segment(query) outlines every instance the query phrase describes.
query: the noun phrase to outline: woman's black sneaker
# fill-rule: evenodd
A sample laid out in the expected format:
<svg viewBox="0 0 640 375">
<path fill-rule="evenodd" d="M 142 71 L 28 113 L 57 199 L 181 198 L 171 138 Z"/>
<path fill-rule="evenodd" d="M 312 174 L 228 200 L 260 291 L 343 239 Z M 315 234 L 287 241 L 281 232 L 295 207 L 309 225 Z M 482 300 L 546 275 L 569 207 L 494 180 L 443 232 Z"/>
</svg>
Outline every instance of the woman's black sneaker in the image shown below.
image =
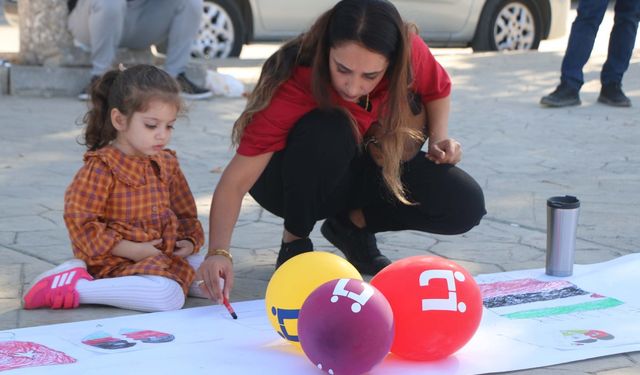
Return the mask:
<svg viewBox="0 0 640 375">
<path fill-rule="evenodd" d="M 377 247 L 377 242 L 374 234 L 369 232 L 365 229 L 358 228 L 347 218 L 328 218 L 321 227 L 321 232 L 325 238 L 337 248 L 344 253 L 347 259 L 361 274 L 374 275 L 391 263 L 391 262 L 386 256 L 382 255 Z"/>
<path fill-rule="evenodd" d="M 281 245 L 280 251 L 279 251 L 276 263 L 276 269 L 288 260 L 292 258 L 297 255 L 304 253 L 313 251 L 313 245 L 312 241 L 308 238 L 303 238 L 286 243 L 282 242 Z"/>
</svg>

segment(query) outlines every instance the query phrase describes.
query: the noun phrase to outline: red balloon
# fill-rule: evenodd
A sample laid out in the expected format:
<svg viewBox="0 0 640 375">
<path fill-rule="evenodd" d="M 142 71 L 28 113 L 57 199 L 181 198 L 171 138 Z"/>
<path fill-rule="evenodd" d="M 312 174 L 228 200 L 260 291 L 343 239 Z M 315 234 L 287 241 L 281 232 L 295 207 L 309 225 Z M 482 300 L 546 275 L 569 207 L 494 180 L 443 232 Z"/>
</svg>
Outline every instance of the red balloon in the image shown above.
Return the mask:
<svg viewBox="0 0 640 375">
<path fill-rule="evenodd" d="M 413 256 L 393 263 L 382 270 L 371 280 L 371 284 L 381 291 L 392 307 L 395 323 L 395 335 L 391 352 L 406 359 L 415 360 L 435 360 L 447 357 L 465 345 L 472 337 L 479 326 L 482 314 L 482 302 L 480 289 L 474 279 L 464 268 L 452 261 L 434 256 Z"/>
</svg>

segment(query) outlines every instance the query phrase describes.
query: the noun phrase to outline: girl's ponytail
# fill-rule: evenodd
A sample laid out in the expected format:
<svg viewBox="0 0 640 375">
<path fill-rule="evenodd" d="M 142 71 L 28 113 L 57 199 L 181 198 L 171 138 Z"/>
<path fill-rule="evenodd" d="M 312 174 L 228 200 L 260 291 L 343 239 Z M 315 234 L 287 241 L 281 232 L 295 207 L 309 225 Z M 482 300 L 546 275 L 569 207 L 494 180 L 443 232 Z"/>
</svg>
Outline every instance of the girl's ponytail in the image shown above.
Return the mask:
<svg viewBox="0 0 640 375">
<path fill-rule="evenodd" d="M 90 109 L 84 116 L 83 121 L 86 125 L 84 136 L 84 143 L 89 151 L 95 151 L 107 145 L 116 138 L 117 132 L 111 122 L 109 99 L 109 93 L 116 79 L 121 73 L 119 70 L 113 70 L 106 73 L 100 78 L 94 81 L 90 87 Z"/>
</svg>

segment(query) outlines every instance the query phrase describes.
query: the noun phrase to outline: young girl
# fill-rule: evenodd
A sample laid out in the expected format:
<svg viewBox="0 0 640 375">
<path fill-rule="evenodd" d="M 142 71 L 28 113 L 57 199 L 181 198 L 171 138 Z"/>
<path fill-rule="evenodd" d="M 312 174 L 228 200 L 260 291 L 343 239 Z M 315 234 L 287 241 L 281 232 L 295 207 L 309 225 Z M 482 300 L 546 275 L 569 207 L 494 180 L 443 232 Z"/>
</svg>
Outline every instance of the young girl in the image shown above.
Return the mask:
<svg viewBox="0 0 640 375">
<path fill-rule="evenodd" d="M 203 243 L 203 233 L 192 194 L 174 152 L 165 148 L 170 141 L 176 118 L 182 107 L 179 87 L 174 79 L 160 69 L 147 65 L 139 65 L 127 69 L 107 72 L 92 88 L 90 109 L 83 119 L 86 124 L 84 138 L 88 151 L 84 156 L 84 163 L 65 192 L 64 220 L 69 233 L 75 258 L 37 277 L 24 298 L 25 309 L 45 307 L 56 309 L 74 308 L 81 304 L 101 304 L 141 311 L 163 311 L 181 309 L 187 294 L 203 297 L 202 292 L 194 283 L 195 270 L 203 260 L 197 253 Z"/>
</svg>

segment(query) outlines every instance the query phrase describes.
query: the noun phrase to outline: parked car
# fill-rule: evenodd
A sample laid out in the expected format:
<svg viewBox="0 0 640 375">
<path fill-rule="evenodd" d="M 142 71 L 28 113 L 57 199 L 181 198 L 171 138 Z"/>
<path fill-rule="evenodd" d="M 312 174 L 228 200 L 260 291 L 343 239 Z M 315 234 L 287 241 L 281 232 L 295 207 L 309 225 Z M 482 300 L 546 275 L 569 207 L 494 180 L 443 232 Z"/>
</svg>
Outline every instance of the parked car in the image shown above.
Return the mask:
<svg viewBox="0 0 640 375">
<path fill-rule="evenodd" d="M 570 0 L 392 0 L 405 20 L 413 22 L 419 27 L 422 36 L 432 47 L 471 47 L 476 51 L 511 50 L 526 50 L 537 49 L 541 40 L 556 38 L 566 34 Z M 202 24 L 198 38 L 194 43 L 192 54 L 208 58 L 238 56 L 244 44 L 257 41 L 271 41 L 288 39 L 306 30 L 317 16 L 335 4 L 335 0 L 292 1 L 288 0 L 205 0 Z"/>
<path fill-rule="evenodd" d="M 537 49 L 541 40 L 561 37 L 566 31 L 571 0 L 392 0 L 405 20 L 413 22 L 417 25 L 423 38 L 433 47 L 472 47 L 474 51 L 527 50 Z M 192 53 L 193 57 L 218 58 L 239 56 L 244 44 L 259 41 L 280 41 L 293 37 L 306 30 L 317 16 L 334 5 L 337 0 L 205 0 L 201 25 L 198 36 L 193 44 Z M 14 22 L 17 17 L 17 0 L 4 0 L 5 17 Z"/>
</svg>

